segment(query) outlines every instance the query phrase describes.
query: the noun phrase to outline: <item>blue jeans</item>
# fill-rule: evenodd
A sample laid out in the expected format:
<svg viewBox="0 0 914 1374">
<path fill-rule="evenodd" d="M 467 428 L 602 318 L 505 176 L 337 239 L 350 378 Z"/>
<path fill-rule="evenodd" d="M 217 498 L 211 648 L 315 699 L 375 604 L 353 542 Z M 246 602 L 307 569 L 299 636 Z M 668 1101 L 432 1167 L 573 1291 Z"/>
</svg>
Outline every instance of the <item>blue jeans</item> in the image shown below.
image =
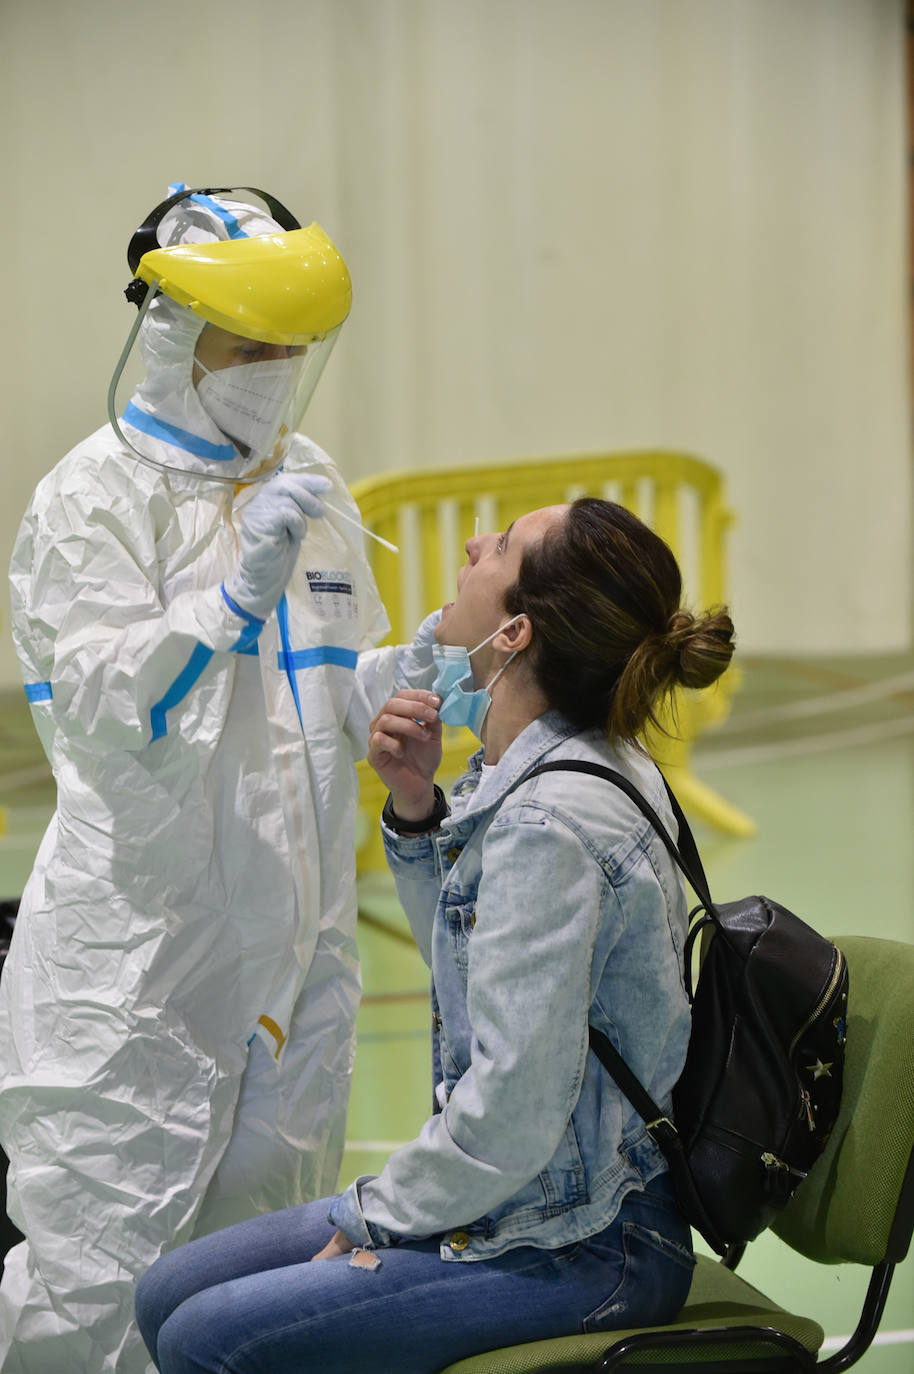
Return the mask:
<svg viewBox="0 0 914 1374">
<path fill-rule="evenodd" d="M 432 1374 L 458 1359 L 507 1345 L 570 1334 L 664 1322 L 671 1319 L 686 1300 L 693 1264 L 689 1229 L 673 1205 L 665 1176 L 625 1198 L 616 1220 L 600 1234 L 553 1252 L 520 1246 L 488 1261 L 460 1263 L 440 1259 L 437 1239 L 410 1241 L 372 1252 L 380 1262 L 375 1269 L 353 1266 L 349 1255 L 311 1265 L 307 1260 L 329 1240 L 334 1228 L 327 1221 L 328 1199 L 253 1219 L 194 1241 L 160 1258 L 140 1281 L 137 1296 L 138 1325 L 161 1374 L 339 1374 L 367 1369 L 404 1374 Z"/>
</svg>

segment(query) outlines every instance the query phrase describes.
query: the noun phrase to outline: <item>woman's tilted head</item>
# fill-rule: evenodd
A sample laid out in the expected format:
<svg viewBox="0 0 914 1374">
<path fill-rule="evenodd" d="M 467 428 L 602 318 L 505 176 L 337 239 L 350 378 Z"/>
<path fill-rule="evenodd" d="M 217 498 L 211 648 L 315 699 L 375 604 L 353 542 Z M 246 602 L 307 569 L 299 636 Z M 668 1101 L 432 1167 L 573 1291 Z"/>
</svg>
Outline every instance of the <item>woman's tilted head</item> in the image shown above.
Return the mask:
<svg viewBox="0 0 914 1374">
<path fill-rule="evenodd" d="M 649 721 L 657 725 L 656 708 L 678 686 L 697 688 L 710 685 L 725 671 L 733 652 L 733 625 L 725 608 L 694 615 L 681 605 L 682 585 L 678 564 L 666 543 L 623 506 L 593 498 L 583 498 L 569 506 L 566 517 L 524 550 L 517 579 L 505 592 L 504 603 L 508 614 L 527 614 L 533 629 L 529 667 L 548 701 L 580 728 L 603 726 L 611 739 L 634 740 Z"/>
</svg>

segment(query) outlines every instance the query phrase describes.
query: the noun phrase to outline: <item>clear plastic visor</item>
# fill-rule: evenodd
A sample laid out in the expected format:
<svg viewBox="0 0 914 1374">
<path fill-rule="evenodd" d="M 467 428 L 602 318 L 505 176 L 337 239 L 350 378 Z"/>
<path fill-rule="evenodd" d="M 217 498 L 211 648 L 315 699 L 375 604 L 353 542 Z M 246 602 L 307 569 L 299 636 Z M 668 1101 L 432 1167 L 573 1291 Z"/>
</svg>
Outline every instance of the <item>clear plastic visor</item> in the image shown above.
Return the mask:
<svg viewBox="0 0 914 1374">
<path fill-rule="evenodd" d="M 300 424 L 337 337 L 341 325 L 303 345 L 267 344 L 206 323 L 197 340 L 185 375 L 203 415 L 181 414 L 176 418 L 166 395 L 162 397 L 162 420 L 188 429 L 192 436 L 200 426 L 208 431 L 206 438 L 217 443 L 220 437 L 237 452 L 238 462 L 231 463 L 231 474 L 218 472 L 217 465 L 178 467 L 155 459 L 138 449 L 120 422 L 124 402 L 147 372 L 139 353 L 138 336 L 142 320 L 156 292 L 152 289 L 137 317 L 112 378 L 108 396 L 108 417 L 120 438 L 142 462 L 154 467 L 217 482 L 245 484 L 266 480 L 283 462 L 288 444 Z M 170 369 L 162 368 L 163 379 Z"/>
<path fill-rule="evenodd" d="M 274 470 L 282 461 L 288 438 L 298 429 L 340 328 L 300 346 L 267 344 L 229 332 L 214 325 L 205 326 L 195 348 L 192 378 L 201 407 L 247 461 L 247 478 Z"/>
</svg>

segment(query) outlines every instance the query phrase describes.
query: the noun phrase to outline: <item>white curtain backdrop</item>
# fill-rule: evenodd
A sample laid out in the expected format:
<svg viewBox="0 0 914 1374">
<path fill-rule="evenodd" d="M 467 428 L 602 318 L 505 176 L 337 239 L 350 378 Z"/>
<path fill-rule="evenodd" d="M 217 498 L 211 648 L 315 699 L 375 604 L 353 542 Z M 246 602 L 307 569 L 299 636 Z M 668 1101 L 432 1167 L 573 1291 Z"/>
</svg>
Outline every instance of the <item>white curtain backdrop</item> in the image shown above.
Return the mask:
<svg viewBox="0 0 914 1374">
<path fill-rule="evenodd" d="M 722 468 L 738 519 L 730 544 L 732 602 L 744 651 L 806 654 L 904 649 L 910 642 L 911 502 L 907 338 L 904 28 L 902 0 L 468 0 L 273 0 L 268 9 L 240 0 L 83 0 L 21 5 L 0 2 L 0 109 L 6 176 L 0 280 L 4 303 L 0 379 L 7 448 L 0 534 L 3 567 L 32 486 L 69 447 L 104 420 L 104 390 L 132 316 L 122 296 L 127 239 L 170 182 L 261 185 L 331 233 L 352 269 L 355 306 L 309 412 L 307 427 L 353 478 L 392 468 L 619 448 L 667 446 L 695 452 Z M 3 606 L 0 685 L 19 683 Z"/>
</svg>

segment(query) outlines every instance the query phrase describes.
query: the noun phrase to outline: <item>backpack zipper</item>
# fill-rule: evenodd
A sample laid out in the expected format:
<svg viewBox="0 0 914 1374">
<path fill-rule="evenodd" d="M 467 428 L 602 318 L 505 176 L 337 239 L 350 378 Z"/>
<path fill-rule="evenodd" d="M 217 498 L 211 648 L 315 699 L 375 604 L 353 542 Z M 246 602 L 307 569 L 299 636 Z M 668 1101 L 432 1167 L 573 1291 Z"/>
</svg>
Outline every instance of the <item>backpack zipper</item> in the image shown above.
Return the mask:
<svg viewBox="0 0 914 1374">
<path fill-rule="evenodd" d="M 789 1055 L 792 1056 L 800 1039 L 805 1032 L 819 1016 L 833 996 L 843 973 L 844 963 L 843 951 L 836 949 L 837 957 L 834 969 L 825 990 L 814 1009 L 796 1033 L 789 1047 Z"/>
<path fill-rule="evenodd" d="M 802 1171 L 791 1166 L 770 1151 L 766 1151 L 761 1154 L 760 1158 L 765 1167 L 770 1170 L 785 1171 L 800 1180 L 804 1179 L 808 1176 L 806 1172 Z"/>
<path fill-rule="evenodd" d="M 805 1115 L 809 1131 L 814 1134 L 816 1127 L 813 1106 L 811 1096 L 807 1088 L 801 1087 L 800 1091 L 801 1105 L 799 1116 L 800 1120 Z"/>
</svg>

